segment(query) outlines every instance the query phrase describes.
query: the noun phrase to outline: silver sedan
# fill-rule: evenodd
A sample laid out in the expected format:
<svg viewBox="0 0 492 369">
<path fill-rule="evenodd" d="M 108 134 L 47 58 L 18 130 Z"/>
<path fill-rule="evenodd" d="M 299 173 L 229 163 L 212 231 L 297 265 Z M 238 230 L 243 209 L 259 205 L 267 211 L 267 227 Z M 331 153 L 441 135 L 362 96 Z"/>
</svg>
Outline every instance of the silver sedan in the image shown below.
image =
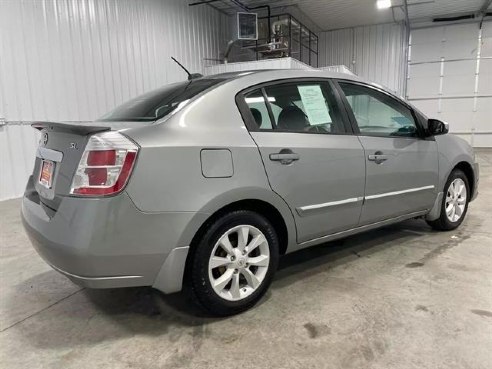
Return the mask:
<svg viewBox="0 0 492 369">
<path fill-rule="evenodd" d="M 234 314 L 250 308 L 263 296 L 271 282 L 281 255 L 314 245 L 415 217 L 424 218 L 433 228 L 446 231 L 458 227 L 465 217 L 469 202 L 476 197 L 479 175 L 472 148 L 464 141 L 448 133 L 448 124 L 427 117 L 412 106 L 383 89 L 352 76 L 316 71 L 271 70 L 234 73 L 198 78 L 166 86 L 131 100 L 89 125 L 75 125 L 47 122 L 33 124 L 42 132 L 34 169 L 27 185 L 22 206 L 22 216 L 26 230 L 39 254 L 55 269 L 81 285 L 96 288 L 151 286 L 168 294 L 187 288 L 197 303 L 215 315 Z"/>
</svg>

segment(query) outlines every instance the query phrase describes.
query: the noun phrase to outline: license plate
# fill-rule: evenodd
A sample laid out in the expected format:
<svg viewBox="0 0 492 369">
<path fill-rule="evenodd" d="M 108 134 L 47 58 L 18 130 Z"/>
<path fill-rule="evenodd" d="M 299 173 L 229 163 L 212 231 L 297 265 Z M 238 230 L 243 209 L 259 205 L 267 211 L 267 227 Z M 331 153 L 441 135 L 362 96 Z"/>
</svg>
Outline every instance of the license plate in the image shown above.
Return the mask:
<svg viewBox="0 0 492 369">
<path fill-rule="evenodd" d="M 39 183 L 48 189 L 52 187 L 52 181 L 54 169 L 54 162 L 49 160 L 43 160 L 42 162 L 41 171 L 39 179 Z"/>
</svg>

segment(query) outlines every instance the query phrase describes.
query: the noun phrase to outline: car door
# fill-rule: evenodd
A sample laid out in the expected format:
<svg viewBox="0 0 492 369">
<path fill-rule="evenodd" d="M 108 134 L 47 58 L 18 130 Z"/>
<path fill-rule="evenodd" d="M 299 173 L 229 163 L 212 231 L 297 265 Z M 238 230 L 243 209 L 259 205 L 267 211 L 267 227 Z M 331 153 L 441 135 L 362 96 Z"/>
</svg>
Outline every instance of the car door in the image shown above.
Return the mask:
<svg viewBox="0 0 492 369">
<path fill-rule="evenodd" d="M 423 211 L 431 208 L 437 195 L 438 173 L 438 154 L 436 142 L 431 138 L 422 138 L 422 129 L 411 108 L 399 100 L 380 90 L 362 84 L 340 81 L 338 85 L 345 98 L 345 103 L 359 139 L 364 149 L 366 162 L 366 182 L 364 200 L 360 221 L 361 225 L 372 223 L 398 216 Z"/>
<path fill-rule="evenodd" d="M 291 209 L 296 222 L 298 241 L 300 243 L 357 226 L 360 214 L 364 190 L 365 174 L 364 152 L 359 140 L 352 134 L 350 125 L 339 105 L 338 97 L 328 81 L 310 80 L 295 81 L 290 80 L 256 87 L 242 94 L 242 112 L 252 137 L 258 146 L 266 171 L 272 189 L 284 199 Z"/>
</svg>

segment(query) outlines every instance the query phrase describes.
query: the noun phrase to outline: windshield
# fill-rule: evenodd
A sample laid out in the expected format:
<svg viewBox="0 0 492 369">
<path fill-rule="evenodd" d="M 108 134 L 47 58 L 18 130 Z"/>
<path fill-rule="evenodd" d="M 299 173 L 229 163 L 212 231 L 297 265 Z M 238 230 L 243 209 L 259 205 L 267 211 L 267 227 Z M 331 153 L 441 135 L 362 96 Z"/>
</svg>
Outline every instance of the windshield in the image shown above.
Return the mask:
<svg viewBox="0 0 492 369">
<path fill-rule="evenodd" d="M 98 121 L 155 121 L 167 115 L 179 106 L 179 104 L 188 100 L 207 89 L 223 81 L 224 79 L 215 78 L 213 79 L 200 79 L 167 85 L 159 89 L 141 95 L 121 105 L 98 119 Z"/>
</svg>

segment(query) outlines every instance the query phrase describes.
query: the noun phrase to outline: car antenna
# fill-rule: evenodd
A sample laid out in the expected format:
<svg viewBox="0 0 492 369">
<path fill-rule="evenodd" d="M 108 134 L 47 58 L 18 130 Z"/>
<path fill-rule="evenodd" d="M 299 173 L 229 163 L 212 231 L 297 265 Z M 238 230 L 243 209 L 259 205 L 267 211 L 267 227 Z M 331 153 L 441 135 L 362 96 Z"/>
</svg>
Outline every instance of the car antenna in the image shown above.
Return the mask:
<svg viewBox="0 0 492 369">
<path fill-rule="evenodd" d="M 188 80 L 192 80 L 198 78 L 203 77 L 203 75 L 199 73 L 193 73 L 193 74 L 188 71 L 180 62 L 173 57 L 171 55 L 171 59 L 179 65 L 188 75 Z"/>
</svg>

